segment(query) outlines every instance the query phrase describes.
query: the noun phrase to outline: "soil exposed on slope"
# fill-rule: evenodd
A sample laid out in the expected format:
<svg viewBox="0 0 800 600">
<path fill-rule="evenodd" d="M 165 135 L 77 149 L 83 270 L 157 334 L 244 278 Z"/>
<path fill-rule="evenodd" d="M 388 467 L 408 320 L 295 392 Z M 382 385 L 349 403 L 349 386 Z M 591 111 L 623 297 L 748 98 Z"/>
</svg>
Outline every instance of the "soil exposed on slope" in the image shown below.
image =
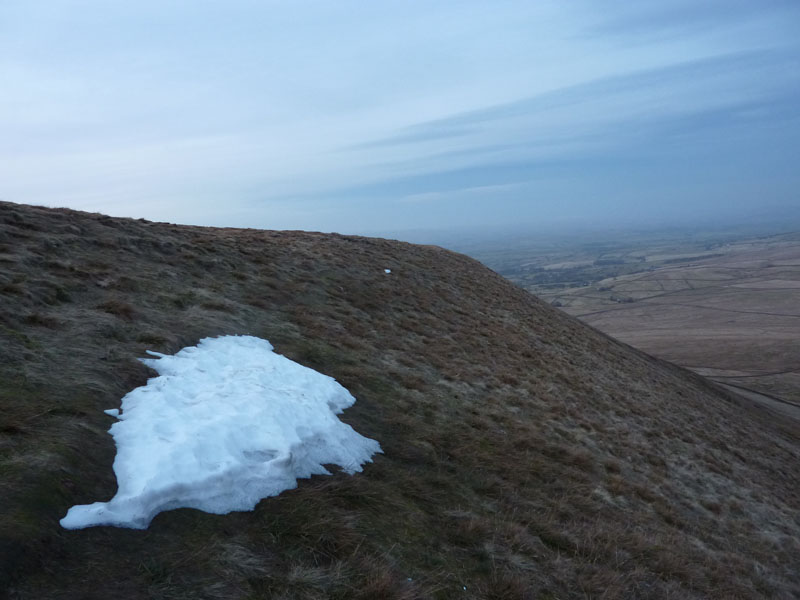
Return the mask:
<svg viewBox="0 0 800 600">
<path fill-rule="evenodd" d="M 553 309 L 467 257 L 437 248 L 384 240 L 324 234 L 187 227 L 0 203 L 0 586 L 13 598 L 585 598 L 793 597 L 800 594 L 797 558 L 800 548 L 800 502 L 797 470 L 800 435 L 788 426 L 779 429 L 766 417 L 698 376 L 631 349 Z M 57 523 L 71 505 L 109 498 L 114 494 L 112 419 L 102 412 L 154 373 L 136 360 L 148 349 L 170 354 L 206 336 L 245 333 L 269 339 L 280 353 L 338 379 L 358 400 L 342 417 L 361 433 L 380 442 L 385 452 L 356 477 L 343 474 L 301 481 L 298 489 L 262 501 L 253 512 L 214 516 L 187 509 L 159 514 L 146 532 L 106 528 L 65 531 Z"/>
</svg>

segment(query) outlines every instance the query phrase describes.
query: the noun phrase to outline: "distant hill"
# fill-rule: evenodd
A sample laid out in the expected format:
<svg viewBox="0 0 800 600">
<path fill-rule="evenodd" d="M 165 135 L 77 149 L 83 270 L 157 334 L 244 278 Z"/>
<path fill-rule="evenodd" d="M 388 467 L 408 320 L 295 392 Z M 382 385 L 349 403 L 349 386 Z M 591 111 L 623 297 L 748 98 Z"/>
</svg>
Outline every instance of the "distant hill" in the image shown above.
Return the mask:
<svg viewBox="0 0 800 600">
<path fill-rule="evenodd" d="M 800 596 L 800 474 L 800 430 L 778 426 L 752 406 L 698 376 L 623 345 L 543 303 L 470 258 L 435 247 L 342 235 L 189 227 L 0 202 L 0 587 L 11 598 L 103 599 L 292 598 L 790 598 Z M 57 524 L 71 505 L 110 499 L 116 489 L 112 467 L 115 451 L 108 429 L 114 419 L 102 413 L 154 373 L 136 360 L 148 349 L 170 354 L 204 337 L 245 333 L 268 339 L 279 353 L 336 378 L 358 399 L 341 417 L 361 434 L 379 441 L 384 451 L 360 474 L 313 478 L 247 512 L 219 516 L 186 509 L 159 514 L 146 532 L 103 527 L 68 532 Z"/>
</svg>

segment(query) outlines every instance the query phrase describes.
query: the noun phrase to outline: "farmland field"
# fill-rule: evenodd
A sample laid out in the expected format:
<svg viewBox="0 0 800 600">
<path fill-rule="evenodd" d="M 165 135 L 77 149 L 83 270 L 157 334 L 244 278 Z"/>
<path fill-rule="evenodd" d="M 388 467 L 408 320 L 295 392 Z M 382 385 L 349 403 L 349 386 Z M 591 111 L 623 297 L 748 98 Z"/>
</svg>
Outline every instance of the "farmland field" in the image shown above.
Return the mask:
<svg viewBox="0 0 800 600">
<path fill-rule="evenodd" d="M 470 252 L 495 270 L 555 306 L 610 335 L 647 352 L 680 365 L 740 391 L 766 395 L 781 414 L 800 414 L 800 233 L 750 237 L 732 232 L 701 234 L 625 235 L 610 241 L 583 240 L 542 242 L 538 244 L 476 247 Z"/>
</svg>

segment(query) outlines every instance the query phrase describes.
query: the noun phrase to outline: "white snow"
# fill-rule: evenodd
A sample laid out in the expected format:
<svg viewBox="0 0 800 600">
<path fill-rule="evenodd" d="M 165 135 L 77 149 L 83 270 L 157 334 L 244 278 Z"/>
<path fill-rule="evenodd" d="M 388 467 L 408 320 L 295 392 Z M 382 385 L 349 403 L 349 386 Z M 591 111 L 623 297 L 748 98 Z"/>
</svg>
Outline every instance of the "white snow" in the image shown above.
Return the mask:
<svg viewBox="0 0 800 600">
<path fill-rule="evenodd" d="M 145 529 L 158 512 L 188 506 L 216 514 L 253 509 L 259 500 L 297 486 L 296 479 L 318 474 L 330 474 L 322 464 L 338 464 L 350 475 L 361 470 L 362 463 L 370 462 L 373 454 L 382 451 L 378 442 L 362 436 L 335 416 L 355 402 L 354 397 L 332 378 L 277 355 L 268 341 L 247 335 L 203 339 L 196 347 L 188 347 L 171 356 L 148 352 L 160 359 L 140 359 L 161 374 L 123 397 L 121 414 L 109 430 L 118 449 L 113 467 L 118 483 L 118 492 L 110 501 L 73 506 L 59 523 L 70 530 L 102 524 Z"/>
</svg>

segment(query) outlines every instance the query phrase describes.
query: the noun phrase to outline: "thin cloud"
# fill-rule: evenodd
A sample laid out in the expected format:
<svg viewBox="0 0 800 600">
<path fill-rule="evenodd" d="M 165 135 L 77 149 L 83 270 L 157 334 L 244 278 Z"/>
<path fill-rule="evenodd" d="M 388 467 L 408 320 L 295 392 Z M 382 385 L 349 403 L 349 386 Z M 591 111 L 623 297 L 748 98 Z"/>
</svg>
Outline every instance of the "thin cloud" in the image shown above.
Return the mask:
<svg viewBox="0 0 800 600">
<path fill-rule="evenodd" d="M 667 0 L 657 3 L 543 2 L 451 0 L 423 6 L 417 3 L 301 0 L 292 4 L 234 1 L 226 4 L 146 1 L 129 6 L 90 0 L 60 0 L 47 5 L 11 0 L 0 3 L 0 74 L 5 84 L 0 103 L 0 197 L 13 201 L 71 206 L 122 215 L 195 223 L 369 232 L 396 227 L 429 228 L 527 222 L 561 222 L 577 214 L 590 218 L 638 213 L 660 219 L 667 205 L 676 211 L 748 204 L 745 192 L 757 189 L 749 204 L 796 202 L 797 169 L 787 158 L 800 153 L 800 44 L 795 33 L 800 11 L 796 2 L 748 2 Z"/>
</svg>

